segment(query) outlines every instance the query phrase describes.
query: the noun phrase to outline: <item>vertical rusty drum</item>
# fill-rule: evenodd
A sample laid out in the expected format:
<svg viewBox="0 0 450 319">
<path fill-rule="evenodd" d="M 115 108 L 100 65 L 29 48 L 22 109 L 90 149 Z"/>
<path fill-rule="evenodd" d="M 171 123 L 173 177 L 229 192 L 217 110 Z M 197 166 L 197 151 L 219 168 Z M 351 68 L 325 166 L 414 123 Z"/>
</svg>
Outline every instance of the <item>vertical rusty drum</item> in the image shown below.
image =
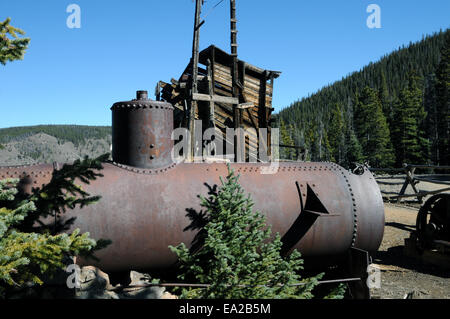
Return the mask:
<svg viewBox="0 0 450 319">
<path fill-rule="evenodd" d="M 114 162 L 141 168 L 158 168 L 168 166 L 172 164 L 171 152 L 173 147 L 173 140 L 171 140 L 171 135 L 173 128 L 173 108 L 171 104 L 164 102 L 149 100 L 147 91 L 137 91 L 137 97 L 135 100 L 119 102 L 115 103 L 111 108 L 112 112 L 112 157 Z"/>
</svg>

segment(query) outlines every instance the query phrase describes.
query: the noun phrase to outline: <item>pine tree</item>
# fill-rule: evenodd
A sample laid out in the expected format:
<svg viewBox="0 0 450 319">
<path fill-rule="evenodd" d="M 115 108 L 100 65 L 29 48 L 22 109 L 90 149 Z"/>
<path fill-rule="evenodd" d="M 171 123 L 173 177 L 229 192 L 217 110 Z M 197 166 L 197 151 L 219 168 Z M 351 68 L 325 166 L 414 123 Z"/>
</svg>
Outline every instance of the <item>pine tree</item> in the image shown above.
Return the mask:
<svg viewBox="0 0 450 319">
<path fill-rule="evenodd" d="M 429 138 L 430 142 L 429 144 L 430 148 L 430 163 L 438 163 L 439 154 L 438 147 L 439 136 L 438 129 L 438 125 L 440 118 L 438 111 L 437 103 L 436 90 L 436 78 L 435 74 L 430 74 L 425 78 L 424 99 L 424 108 L 427 115 L 425 123 L 426 130 L 426 134 Z"/>
<path fill-rule="evenodd" d="M 306 160 L 309 161 L 316 161 L 319 156 L 319 137 L 317 125 L 315 120 L 312 120 L 305 129 L 305 139 L 306 149 L 310 151 L 307 152 Z"/>
<path fill-rule="evenodd" d="M 441 59 L 436 71 L 436 95 L 438 114 L 439 114 L 438 127 L 439 141 L 438 139 L 439 159 L 439 165 L 450 165 L 450 32 L 446 32 L 445 43 L 441 51 Z"/>
<path fill-rule="evenodd" d="M 319 156 L 317 160 L 320 161 L 331 161 L 332 156 L 331 152 L 331 148 L 329 140 L 327 131 L 325 129 L 323 124 L 321 122 L 319 132 Z"/>
<path fill-rule="evenodd" d="M 430 164 L 430 139 L 428 134 L 427 119 L 427 113 L 425 109 L 424 98 L 424 89 L 418 84 L 424 80 L 416 75 L 415 71 L 413 71 L 410 76 L 409 83 L 408 87 L 411 93 L 415 107 L 415 117 L 417 124 L 417 142 L 419 146 L 419 155 L 415 163 L 420 164 Z"/>
<path fill-rule="evenodd" d="M 355 96 L 355 104 L 349 95 L 347 98 L 347 108 L 344 114 L 344 136 L 343 153 L 344 155 L 341 163 L 339 164 L 348 169 L 352 167 L 355 163 L 359 164 L 363 162 L 363 157 L 362 148 L 357 138 L 354 130 L 353 117 L 354 112 L 353 108 L 353 104 L 357 105 L 359 102 L 358 92 L 356 92 Z"/>
<path fill-rule="evenodd" d="M 281 120 L 280 123 L 280 140 L 281 138 L 280 144 L 282 145 L 293 146 L 294 142 L 291 136 L 293 129 L 292 125 L 287 126 L 283 120 Z M 295 155 L 295 150 L 292 148 L 287 148 L 281 147 L 280 154 L 280 158 L 282 159 L 286 159 L 290 160 L 294 159 Z"/>
<path fill-rule="evenodd" d="M 421 164 L 426 163 L 429 157 L 429 142 L 426 136 L 425 122 L 426 116 L 423 103 L 422 89 L 418 85 L 419 79 L 414 72 L 409 73 L 408 85 L 400 93 L 398 100 L 395 105 L 393 124 L 393 141 L 396 146 L 395 150 L 396 156 L 396 166 L 401 167 L 403 163 L 408 163 Z"/>
<path fill-rule="evenodd" d="M 386 119 L 382 111 L 382 107 L 376 91 L 369 87 L 365 87 L 362 92 L 355 110 L 355 125 L 357 136 L 363 150 L 364 159 L 372 166 L 377 167 L 390 167 L 394 161 L 393 151 L 391 147 L 390 134 Z"/>
<path fill-rule="evenodd" d="M 392 107 L 390 99 L 390 96 L 387 84 L 385 73 L 383 69 L 382 68 L 381 72 L 379 88 L 378 93 L 379 98 L 382 105 L 383 114 L 384 114 L 387 120 L 390 130 L 391 128 L 392 118 L 393 116 L 392 111 Z"/>
<path fill-rule="evenodd" d="M 50 276 L 59 270 L 64 268 L 63 258 L 70 256 L 92 256 L 93 252 L 106 246 L 110 242 L 105 240 L 96 241 L 90 238 L 88 233 L 80 234 L 79 228 L 70 233 L 58 233 L 62 229 L 53 223 L 45 225 L 42 221 L 49 216 L 59 216 L 68 208 L 91 204 L 100 198 L 96 196 L 91 196 L 74 183 L 75 177 L 87 183 L 102 174 L 93 171 L 102 168 L 101 162 L 107 159 L 110 154 L 106 154 L 96 159 L 87 159 L 75 161 L 73 165 L 65 165 L 60 171 L 54 171 L 51 182 L 41 188 L 34 189 L 32 194 L 26 194 L 17 190 L 19 179 L 8 179 L 0 181 L 0 298 L 4 297 L 12 288 L 19 288 L 29 283 L 34 284 L 42 284 L 43 275 Z"/>
<path fill-rule="evenodd" d="M 345 143 L 344 121 L 342 111 L 340 104 L 336 103 L 332 111 L 330 125 L 329 123 L 328 136 L 331 153 L 331 161 L 335 161 L 339 164 L 342 163 L 345 155 L 345 151 L 344 147 Z"/>
<path fill-rule="evenodd" d="M 19 60 L 23 59 L 24 54 L 30 41 L 30 38 L 19 38 L 17 34 L 23 35 L 25 34 L 23 30 L 14 27 L 10 25 L 11 18 L 7 18 L 6 20 L 0 23 L 0 63 L 4 65 L 9 61 Z"/>
<path fill-rule="evenodd" d="M 418 75 L 428 79 L 436 72 L 441 56 L 446 57 L 441 52 L 447 38 L 450 33 L 450 28 L 425 37 L 421 41 L 404 46 L 385 56 L 375 63 L 371 63 L 358 72 L 354 72 L 333 84 L 325 86 L 317 92 L 294 102 L 279 113 L 278 117 L 284 120 L 286 124 L 294 124 L 296 131 L 293 135 L 296 139 L 303 135 L 304 139 L 296 141 L 296 145 L 306 145 L 307 159 L 320 161 L 321 155 L 324 151 L 323 147 L 319 147 L 321 141 L 321 124 L 325 129 L 326 133 L 330 133 L 329 126 L 333 107 L 338 103 L 343 107 L 343 113 L 352 113 L 358 103 L 348 103 L 350 96 L 354 96 L 366 86 L 374 88 L 380 100 L 385 117 L 391 134 L 390 139 L 394 137 L 392 121 L 394 105 L 408 80 L 408 73 L 416 69 Z M 425 111 L 429 114 L 427 120 L 419 129 L 428 133 L 421 135 L 422 142 L 418 142 L 422 149 L 420 153 L 426 153 L 427 139 L 433 141 L 431 160 L 437 159 L 440 146 L 442 154 L 449 154 L 444 145 L 448 145 L 445 138 L 441 141 L 435 122 L 431 121 L 432 116 L 440 117 L 441 111 L 437 109 L 430 114 L 430 106 L 435 108 L 438 103 L 431 102 L 438 96 L 430 90 L 430 85 L 434 86 L 431 82 L 427 84 L 427 98 L 425 102 Z M 444 121 L 440 121 L 441 125 L 439 131 L 445 134 L 447 129 Z M 449 100 L 448 97 L 442 97 L 441 104 Z M 440 87 L 444 89 L 446 81 L 442 80 Z M 441 60 L 441 70 L 445 69 L 445 63 Z M 392 144 L 388 147 L 393 150 Z M 449 73 L 443 72 L 444 76 Z M 445 107 L 440 107 L 444 111 Z M 355 124 L 355 133 L 357 128 Z"/>
<path fill-rule="evenodd" d="M 212 193 L 209 198 L 201 197 L 202 205 L 206 210 L 204 214 L 204 227 L 199 233 L 197 240 L 200 244 L 194 249 L 188 249 L 183 243 L 176 247 L 170 246 L 171 250 L 176 253 L 179 259 L 181 273 L 178 278 L 184 281 L 192 280 L 197 283 L 210 284 L 207 288 L 183 289 L 182 298 L 224 298 L 228 299 L 273 298 L 313 298 L 312 291 L 323 274 L 303 280 L 297 272 L 303 268 L 299 252 L 295 250 L 285 259 L 281 257 L 280 252 L 282 245 L 278 232 L 271 241 L 267 241 L 271 238 L 271 228 L 266 226 L 265 217 L 261 213 L 252 211 L 253 203 L 250 196 L 246 196 L 231 168 L 225 180 L 221 179 L 221 186 L 217 193 Z M 330 296 L 342 298 L 342 285 Z M 299 282 L 306 284 L 299 286 L 291 286 Z"/>
<path fill-rule="evenodd" d="M 343 159 L 341 165 L 348 169 L 356 164 L 356 163 L 361 164 L 364 160 L 362 148 L 354 131 L 353 126 L 350 120 L 345 122 L 344 132 L 345 132 L 344 136 L 344 140 L 345 150 Z"/>
</svg>

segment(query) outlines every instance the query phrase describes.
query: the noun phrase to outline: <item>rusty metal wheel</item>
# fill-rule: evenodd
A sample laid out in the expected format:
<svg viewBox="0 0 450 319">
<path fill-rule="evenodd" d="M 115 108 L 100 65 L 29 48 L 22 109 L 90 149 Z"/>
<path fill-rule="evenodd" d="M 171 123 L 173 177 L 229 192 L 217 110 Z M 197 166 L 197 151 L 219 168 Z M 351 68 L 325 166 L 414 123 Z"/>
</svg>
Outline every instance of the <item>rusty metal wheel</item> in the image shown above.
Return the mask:
<svg viewBox="0 0 450 319">
<path fill-rule="evenodd" d="M 450 194 L 438 194 L 429 198 L 420 209 L 417 216 L 416 225 L 418 243 L 418 247 L 422 250 L 427 249 L 431 249 L 435 240 L 450 241 Z"/>
</svg>

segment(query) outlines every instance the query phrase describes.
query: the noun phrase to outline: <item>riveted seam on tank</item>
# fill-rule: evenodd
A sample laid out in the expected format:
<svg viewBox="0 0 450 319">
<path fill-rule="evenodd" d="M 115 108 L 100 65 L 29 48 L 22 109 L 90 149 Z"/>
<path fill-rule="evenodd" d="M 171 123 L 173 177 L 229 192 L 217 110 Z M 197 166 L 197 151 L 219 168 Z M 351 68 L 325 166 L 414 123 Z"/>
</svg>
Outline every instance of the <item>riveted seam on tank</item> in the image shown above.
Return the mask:
<svg viewBox="0 0 450 319">
<path fill-rule="evenodd" d="M 348 179 L 344 171 L 339 166 L 339 170 L 343 176 L 346 182 L 352 201 L 352 209 L 353 225 L 353 229 L 351 247 L 354 247 L 356 242 L 357 234 L 357 228 L 358 224 L 356 202 L 356 198 L 355 200 L 354 194 Z"/>
<path fill-rule="evenodd" d="M 177 164 L 178 163 L 174 163 L 168 166 L 161 168 L 153 169 L 143 168 L 139 168 L 126 165 L 115 162 L 108 162 L 113 165 L 115 165 L 114 166 L 137 174 L 146 175 L 155 175 L 159 173 L 164 173 L 174 168 Z"/>
<path fill-rule="evenodd" d="M 139 108 L 146 109 L 152 109 L 152 108 L 164 110 L 174 110 L 173 106 L 167 103 L 150 103 L 152 102 L 146 103 L 135 103 L 120 102 L 113 104 L 113 106 L 109 109 L 114 110 L 127 108 L 130 109 L 141 109 Z M 155 102 L 157 101 L 152 101 Z"/>
<path fill-rule="evenodd" d="M 35 164 L 31 164 L 27 163 L 27 164 L 16 165 L 12 166 L 0 166 L 0 169 L 18 169 L 25 168 L 37 165 Z"/>
</svg>

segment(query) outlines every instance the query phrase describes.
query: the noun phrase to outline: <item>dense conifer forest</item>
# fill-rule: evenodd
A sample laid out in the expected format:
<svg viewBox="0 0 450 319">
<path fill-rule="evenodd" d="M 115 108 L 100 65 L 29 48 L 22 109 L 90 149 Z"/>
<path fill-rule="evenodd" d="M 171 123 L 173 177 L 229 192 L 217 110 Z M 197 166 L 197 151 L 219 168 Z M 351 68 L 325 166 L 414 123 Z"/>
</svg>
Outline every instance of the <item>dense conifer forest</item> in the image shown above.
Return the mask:
<svg viewBox="0 0 450 319">
<path fill-rule="evenodd" d="M 281 144 L 301 146 L 305 148 L 302 159 L 317 161 L 334 161 L 348 168 L 354 163 L 366 163 L 373 167 L 399 167 L 404 163 L 450 165 L 449 139 L 450 127 L 449 95 L 450 77 L 450 28 L 423 38 L 421 41 L 404 46 L 357 72 L 352 73 L 341 80 L 323 88 L 316 93 L 293 103 L 274 116 L 281 131 Z M 287 159 L 295 159 L 296 154 L 289 149 L 282 149 L 281 156 Z"/>
</svg>

